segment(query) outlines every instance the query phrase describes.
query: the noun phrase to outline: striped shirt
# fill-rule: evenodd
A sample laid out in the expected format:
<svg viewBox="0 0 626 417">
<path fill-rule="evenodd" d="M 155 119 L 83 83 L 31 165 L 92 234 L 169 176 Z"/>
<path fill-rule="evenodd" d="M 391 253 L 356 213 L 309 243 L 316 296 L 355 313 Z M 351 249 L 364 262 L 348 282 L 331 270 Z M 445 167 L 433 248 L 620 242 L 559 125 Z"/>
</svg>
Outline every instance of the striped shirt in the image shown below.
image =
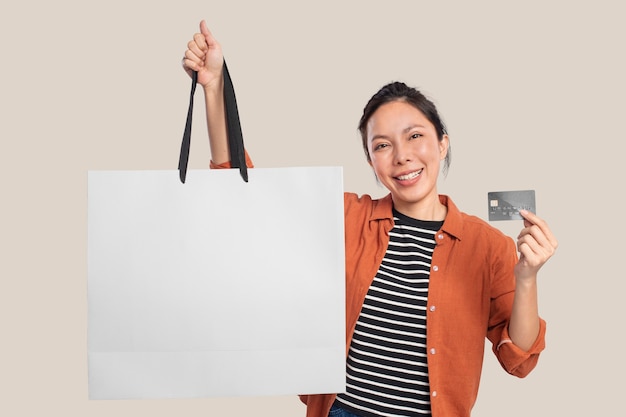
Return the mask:
<svg viewBox="0 0 626 417">
<path fill-rule="evenodd" d="M 430 416 L 430 396 L 426 350 L 426 311 L 431 260 L 435 244 L 434 234 L 442 227 L 443 221 L 421 221 L 402 215 L 394 210 L 394 226 L 390 233 L 389 244 L 383 260 L 365 298 L 354 332 L 348 355 L 346 393 L 337 395 L 337 404 L 342 408 L 362 417 L 395 416 Z"/>
</svg>

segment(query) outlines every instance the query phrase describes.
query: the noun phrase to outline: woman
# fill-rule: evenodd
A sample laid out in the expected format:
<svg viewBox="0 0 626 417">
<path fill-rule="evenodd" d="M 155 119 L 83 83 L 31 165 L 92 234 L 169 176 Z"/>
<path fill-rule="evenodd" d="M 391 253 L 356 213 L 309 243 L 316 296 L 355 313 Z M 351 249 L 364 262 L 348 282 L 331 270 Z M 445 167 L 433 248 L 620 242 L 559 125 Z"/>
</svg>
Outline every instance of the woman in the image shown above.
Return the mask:
<svg viewBox="0 0 626 417">
<path fill-rule="evenodd" d="M 366 105 L 359 127 L 367 159 L 377 178 L 390 192 L 385 198 L 375 200 L 366 195 L 345 194 L 347 389 L 343 394 L 301 395 L 309 417 L 342 416 L 469 416 L 476 399 L 481 371 L 485 338 L 491 341 L 494 353 L 505 370 L 519 377 L 525 377 L 535 366 L 545 341 L 545 322 L 538 316 L 537 295 L 537 272 L 556 250 L 557 242 L 546 223 L 531 212 L 522 211 L 524 226 L 515 242 L 479 218 L 460 212 L 450 198 L 437 193 L 437 181 L 442 161 L 447 169 L 450 153 L 448 135 L 434 105 L 418 91 L 398 82 L 385 85 Z M 220 46 L 202 20 L 199 31 L 188 44 L 183 63 L 186 72 L 196 71 L 204 91 L 213 168 L 230 168 L 224 113 L 222 68 L 223 58 Z"/>
</svg>

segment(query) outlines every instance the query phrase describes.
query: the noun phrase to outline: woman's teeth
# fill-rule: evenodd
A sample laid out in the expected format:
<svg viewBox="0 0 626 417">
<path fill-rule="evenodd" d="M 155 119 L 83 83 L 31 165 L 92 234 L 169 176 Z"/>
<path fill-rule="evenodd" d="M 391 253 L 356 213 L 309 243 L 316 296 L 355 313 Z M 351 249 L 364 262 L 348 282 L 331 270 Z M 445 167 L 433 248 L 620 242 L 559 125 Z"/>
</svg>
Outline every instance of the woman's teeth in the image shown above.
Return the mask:
<svg viewBox="0 0 626 417">
<path fill-rule="evenodd" d="M 420 171 L 416 171 L 405 175 L 399 176 L 396 178 L 399 180 L 403 180 L 401 181 L 408 180 L 415 178 L 419 176 L 423 170 L 423 169 L 418 170 Z"/>
</svg>

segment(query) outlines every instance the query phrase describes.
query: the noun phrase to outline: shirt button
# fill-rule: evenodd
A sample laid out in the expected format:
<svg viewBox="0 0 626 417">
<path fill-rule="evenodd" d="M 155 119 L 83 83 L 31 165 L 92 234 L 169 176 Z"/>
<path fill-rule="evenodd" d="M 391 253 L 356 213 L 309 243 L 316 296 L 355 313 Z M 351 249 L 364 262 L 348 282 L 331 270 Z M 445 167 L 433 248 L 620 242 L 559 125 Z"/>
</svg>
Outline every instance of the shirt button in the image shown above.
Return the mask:
<svg viewBox="0 0 626 417">
<path fill-rule="evenodd" d="M 435 354 L 436 353 L 436 349 L 435 348 L 431 348 L 430 351 L 431 354 Z"/>
<path fill-rule="evenodd" d="M 434 305 L 430 307 L 430 311 L 433 312 L 437 309 L 436 308 Z"/>
<path fill-rule="evenodd" d="M 436 266 L 433 266 L 433 271 L 436 271 L 434 272 L 438 271 L 438 266 L 434 265 Z"/>
<path fill-rule="evenodd" d="M 443 237 L 443 234 L 439 234 L 438 237 L 438 239 L 441 239 L 439 240 L 443 239 L 444 235 Z"/>
<path fill-rule="evenodd" d="M 437 391 L 433 391 L 432 393 L 432 397 L 436 397 L 437 395 Z"/>
</svg>

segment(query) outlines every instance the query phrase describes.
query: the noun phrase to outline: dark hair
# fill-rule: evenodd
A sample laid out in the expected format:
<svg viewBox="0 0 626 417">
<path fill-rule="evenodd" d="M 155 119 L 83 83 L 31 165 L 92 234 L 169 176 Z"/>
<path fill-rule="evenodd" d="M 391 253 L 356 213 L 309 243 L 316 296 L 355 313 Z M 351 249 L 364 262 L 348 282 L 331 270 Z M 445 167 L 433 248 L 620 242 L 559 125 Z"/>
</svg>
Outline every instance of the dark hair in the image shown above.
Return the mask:
<svg viewBox="0 0 626 417">
<path fill-rule="evenodd" d="M 382 87 L 376 94 L 374 94 L 364 108 L 358 127 L 362 139 L 362 143 L 368 162 L 371 160 L 368 149 L 367 142 L 367 123 L 376 110 L 384 104 L 395 101 L 403 101 L 413 106 L 422 113 L 433 125 L 437 133 L 437 136 L 440 142 L 447 133 L 446 127 L 441 119 L 433 102 L 424 96 L 421 92 L 414 88 L 408 86 L 402 82 L 392 82 Z M 449 147 L 444 163 L 443 172 L 447 173 L 451 160 L 451 152 Z"/>
</svg>

